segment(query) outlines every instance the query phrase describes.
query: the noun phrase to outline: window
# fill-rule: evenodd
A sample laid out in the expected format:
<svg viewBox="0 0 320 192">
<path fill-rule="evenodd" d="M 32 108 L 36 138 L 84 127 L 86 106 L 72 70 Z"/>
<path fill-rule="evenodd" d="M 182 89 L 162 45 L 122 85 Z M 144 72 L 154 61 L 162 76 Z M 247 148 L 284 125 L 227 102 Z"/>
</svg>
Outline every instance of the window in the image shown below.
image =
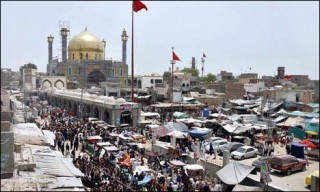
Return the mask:
<svg viewBox="0 0 320 192">
<path fill-rule="evenodd" d="M 158 83 L 162 83 L 162 79 L 155 79 L 155 83 L 158 84 Z"/>
<path fill-rule="evenodd" d="M 112 75 L 114 78 L 115 74 L 115 69 L 112 69 Z"/>
<path fill-rule="evenodd" d="M 101 54 L 99 54 L 99 60 L 101 60 Z"/>
<path fill-rule="evenodd" d="M 151 78 L 150 83 L 153 84 L 153 79 L 152 80 Z"/>
<path fill-rule="evenodd" d="M 97 52 L 95 55 L 95 59 L 97 59 Z"/>
<path fill-rule="evenodd" d="M 86 59 L 90 58 L 89 57 L 87 52 L 86 55 Z"/>
<path fill-rule="evenodd" d="M 72 67 L 70 66 L 68 66 L 68 75 L 71 75 L 72 73 Z"/>
<path fill-rule="evenodd" d="M 123 70 L 124 69 L 120 68 L 120 77 L 124 76 L 123 75 Z"/>
<path fill-rule="evenodd" d="M 72 59 L 74 60 L 74 52 L 72 55 Z"/>
<path fill-rule="evenodd" d="M 81 74 L 81 68 L 79 66 L 78 70 L 78 74 Z"/>
<path fill-rule="evenodd" d="M 83 53 L 80 53 L 80 59 L 83 59 Z"/>
</svg>

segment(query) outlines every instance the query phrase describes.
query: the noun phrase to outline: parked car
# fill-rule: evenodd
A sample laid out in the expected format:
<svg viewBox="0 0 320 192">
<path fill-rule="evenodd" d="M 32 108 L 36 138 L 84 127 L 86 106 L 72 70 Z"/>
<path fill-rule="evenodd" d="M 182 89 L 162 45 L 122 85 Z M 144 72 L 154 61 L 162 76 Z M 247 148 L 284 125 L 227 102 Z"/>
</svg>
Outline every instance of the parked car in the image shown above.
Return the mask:
<svg viewBox="0 0 320 192">
<path fill-rule="evenodd" d="M 306 177 L 305 182 L 307 186 L 310 186 L 311 184 L 311 176 L 314 176 L 319 178 L 319 170 L 317 170 L 311 173 L 311 174 Z"/>
<path fill-rule="evenodd" d="M 225 145 L 220 147 L 218 152 L 220 156 L 221 155 L 223 154 L 223 151 L 228 150 L 230 154 L 231 152 L 232 154 L 232 152 L 237 150 L 239 148 L 246 145 L 242 144 L 244 143 L 236 142 L 231 142 Z"/>
<path fill-rule="evenodd" d="M 241 160 L 245 158 L 254 157 L 256 157 L 258 153 L 258 149 L 255 148 L 250 146 L 243 146 L 237 149 L 237 150 L 232 152 L 231 154 L 231 158 L 236 159 L 241 159 Z"/>
<path fill-rule="evenodd" d="M 252 166 L 255 167 L 255 171 L 260 171 L 260 170 L 262 163 L 268 161 L 269 157 L 261 156 L 263 157 L 260 157 L 257 159 L 253 161 Z"/>
<path fill-rule="evenodd" d="M 276 172 L 285 173 L 288 175 L 289 175 L 293 172 L 292 171 L 302 170 L 306 170 L 306 168 L 307 160 L 303 159 L 299 159 L 291 155 L 278 155 L 269 159 L 270 168 Z"/>
<path fill-rule="evenodd" d="M 205 140 L 208 142 L 213 142 L 217 140 L 223 140 L 223 138 L 219 137 L 211 137 Z"/>
<path fill-rule="evenodd" d="M 217 151 L 219 151 L 220 148 L 225 145 L 228 144 L 228 141 L 224 139 L 220 140 L 217 140 L 210 143 L 205 146 L 205 148 L 206 152 L 210 152 L 210 144 L 212 147 L 214 151 L 216 147 Z"/>
</svg>

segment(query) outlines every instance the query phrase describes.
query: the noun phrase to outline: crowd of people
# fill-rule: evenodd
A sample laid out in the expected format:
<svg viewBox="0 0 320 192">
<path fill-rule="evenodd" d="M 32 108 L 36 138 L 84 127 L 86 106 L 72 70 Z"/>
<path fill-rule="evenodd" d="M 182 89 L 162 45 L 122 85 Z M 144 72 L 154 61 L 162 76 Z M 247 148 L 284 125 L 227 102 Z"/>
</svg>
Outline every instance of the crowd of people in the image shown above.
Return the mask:
<svg viewBox="0 0 320 192">
<path fill-rule="evenodd" d="M 195 177 L 189 178 L 181 167 L 175 167 L 170 164 L 168 159 L 165 159 L 163 164 L 160 163 L 159 157 L 152 157 L 145 155 L 144 150 L 140 150 L 131 148 L 116 140 L 112 140 L 109 136 L 111 132 L 121 133 L 121 129 L 117 127 L 110 131 L 103 128 L 94 123 L 89 122 L 86 118 L 80 119 L 76 118 L 73 114 L 66 110 L 59 108 L 44 109 L 40 111 L 41 117 L 45 122 L 40 128 L 52 131 L 56 136 L 54 148 L 60 151 L 65 156 L 73 158 L 73 163 L 80 171 L 84 173 L 85 177 L 82 177 L 82 181 L 85 186 L 93 191 L 132 191 L 136 190 L 149 191 L 210 191 L 210 185 L 200 177 Z M 104 142 L 108 141 L 120 149 L 122 155 L 107 152 L 100 156 L 102 150 L 93 142 L 93 152 L 98 151 L 98 154 L 89 152 L 87 147 L 90 143 L 87 138 L 93 135 L 99 135 Z M 152 171 L 138 173 L 134 173 L 134 166 L 125 166 L 119 163 L 123 160 L 125 154 L 130 155 L 130 159 L 133 158 L 140 162 L 140 165 L 148 165 Z M 185 143 L 177 143 L 177 147 L 184 152 L 188 149 L 185 147 L 191 144 Z M 148 175 L 151 179 L 148 183 L 138 184 Z"/>
</svg>

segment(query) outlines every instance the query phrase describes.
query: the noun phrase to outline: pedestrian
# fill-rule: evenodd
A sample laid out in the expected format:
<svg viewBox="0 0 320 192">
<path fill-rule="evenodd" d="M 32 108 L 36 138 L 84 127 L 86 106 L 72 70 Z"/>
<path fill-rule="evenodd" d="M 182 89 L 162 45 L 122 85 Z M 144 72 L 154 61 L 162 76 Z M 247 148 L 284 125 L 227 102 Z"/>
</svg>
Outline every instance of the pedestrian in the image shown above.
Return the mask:
<svg viewBox="0 0 320 192">
<path fill-rule="evenodd" d="M 62 141 L 61 150 L 61 151 L 64 156 L 65 147 L 63 142 Z"/>
<path fill-rule="evenodd" d="M 69 152 L 70 150 L 69 143 L 66 143 L 66 152 Z"/>
</svg>

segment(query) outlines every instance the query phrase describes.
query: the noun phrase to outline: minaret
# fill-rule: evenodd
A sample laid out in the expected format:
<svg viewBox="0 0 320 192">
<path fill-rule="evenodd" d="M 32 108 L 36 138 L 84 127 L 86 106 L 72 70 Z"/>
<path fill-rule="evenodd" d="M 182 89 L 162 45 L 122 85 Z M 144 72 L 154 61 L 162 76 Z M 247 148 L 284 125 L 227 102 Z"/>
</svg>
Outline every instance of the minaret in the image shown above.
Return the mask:
<svg viewBox="0 0 320 192">
<path fill-rule="evenodd" d="M 104 58 L 103 58 L 105 61 L 106 48 L 105 50 L 106 46 L 106 42 L 103 38 L 102 42 L 104 47 Z"/>
<path fill-rule="evenodd" d="M 62 39 L 62 60 L 63 62 L 67 60 L 67 38 L 69 30 L 67 28 L 63 27 L 64 28 L 61 28 L 60 32 Z"/>
<path fill-rule="evenodd" d="M 195 57 L 192 57 L 192 63 L 191 61 L 192 67 L 190 68 L 195 69 L 196 67 L 195 66 L 196 64 Z"/>
<path fill-rule="evenodd" d="M 52 59 L 52 52 L 53 54 L 52 50 L 52 46 L 54 37 L 50 35 L 50 36 L 47 37 L 48 45 L 48 64 L 50 64 L 50 62 Z"/>
<path fill-rule="evenodd" d="M 50 36 L 47 37 L 48 45 L 48 58 L 47 71 L 47 75 L 49 75 L 51 70 L 51 65 L 50 63 L 52 59 L 52 49 L 53 39 L 54 37 L 50 35 Z"/>
<path fill-rule="evenodd" d="M 127 47 L 127 43 L 128 37 L 126 32 L 125 29 L 124 29 L 121 36 L 122 44 L 122 63 L 125 64 L 126 64 L 126 57 Z"/>
</svg>

